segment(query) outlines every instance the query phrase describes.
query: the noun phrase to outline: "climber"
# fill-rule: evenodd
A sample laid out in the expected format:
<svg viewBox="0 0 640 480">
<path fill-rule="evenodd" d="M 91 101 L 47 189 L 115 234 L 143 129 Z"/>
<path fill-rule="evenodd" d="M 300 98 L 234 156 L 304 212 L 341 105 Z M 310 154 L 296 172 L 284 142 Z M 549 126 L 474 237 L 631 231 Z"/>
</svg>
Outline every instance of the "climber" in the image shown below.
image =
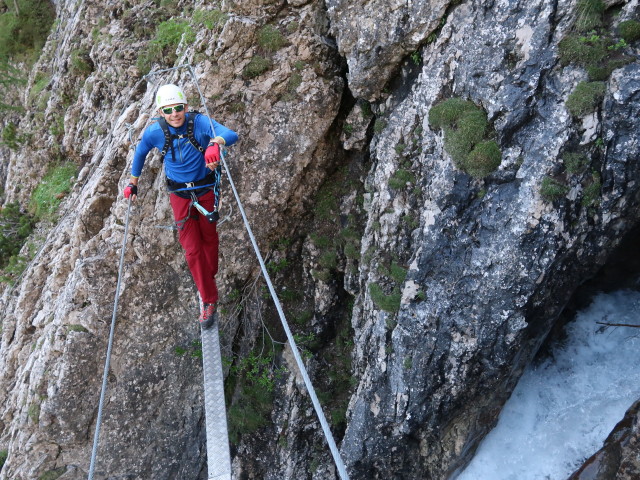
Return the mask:
<svg viewBox="0 0 640 480">
<path fill-rule="evenodd" d="M 217 310 L 218 294 L 215 278 L 218 268 L 218 236 L 214 219 L 209 215 L 204 215 L 200 210 L 213 211 L 216 204 L 214 189 L 216 174 L 220 161 L 220 146 L 230 146 L 238 140 L 237 133 L 202 114 L 188 112 L 187 100 L 182 88 L 168 83 L 157 90 L 156 105 L 161 118 L 146 128 L 135 151 L 131 171 L 130 181 L 124 190 L 124 198 L 136 199 L 138 182 L 147 155 L 154 146 L 162 152 L 167 183 L 170 194 L 170 202 L 179 234 L 179 240 L 185 252 L 186 259 L 203 304 L 199 321 L 202 328 L 210 328 L 214 323 Z"/>
</svg>

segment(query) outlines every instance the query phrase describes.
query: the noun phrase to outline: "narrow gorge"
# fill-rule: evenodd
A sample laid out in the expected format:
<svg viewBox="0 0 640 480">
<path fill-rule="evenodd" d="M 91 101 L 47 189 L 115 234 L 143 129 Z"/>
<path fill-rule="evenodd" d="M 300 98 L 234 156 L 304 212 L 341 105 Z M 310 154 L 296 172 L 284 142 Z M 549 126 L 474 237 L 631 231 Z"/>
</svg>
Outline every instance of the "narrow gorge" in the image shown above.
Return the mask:
<svg viewBox="0 0 640 480">
<path fill-rule="evenodd" d="M 87 478 L 127 208 L 122 192 L 128 181 L 134 146 L 154 117 L 154 92 L 165 82 L 183 86 L 192 109 L 203 111 L 197 87 L 201 88 L 213 117 L 238 132 L 241 140 L 229 150 L 226 161 L 351 479 L 454 479 L 467 466 L 527 367 L 562 335 L 567 318 L 599 291 L 639 288 L 640 176 L 640 8 L 637 0 L 234 0 L 188 2 L 181 0 L 65 0 L 30 2 L 18 0 L 0 4 L 0 93 L 1 266 L 0 301 L 0 480 L 66 480 Z M 97 479 L 207 479 L 198 298 L 174 230 L 160 155 L 156 152 L 147 162 L 129 224 L 117 322 L 96 473 Z M 220 262 L 220 330 L 234 479 L 338 479 L 338 474 L 264 282 L 227 179 L 223 178 Z M 572 479 L 640 479 L 638 402 L 594 454 Z M 24 53 L 16 42 L 43 23 L 44 38 Z M 146 73 L 192 64 L 198 86 L 185 67 L 149 77 Z"/>
</svg>

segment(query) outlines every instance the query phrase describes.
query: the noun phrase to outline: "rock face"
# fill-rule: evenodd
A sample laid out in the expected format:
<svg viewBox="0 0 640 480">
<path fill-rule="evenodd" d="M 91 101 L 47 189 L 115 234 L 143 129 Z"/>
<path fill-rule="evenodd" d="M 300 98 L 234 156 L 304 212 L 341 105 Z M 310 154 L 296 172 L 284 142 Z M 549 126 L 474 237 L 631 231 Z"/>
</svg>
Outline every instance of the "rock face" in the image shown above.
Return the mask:
<svg viewBox="0 0 640 480">
<path fill-rule="evenodd" d="M 150 122 L 156 87 L 169 81 L 183 84 L 193 108 L 203 110 L 189 68 L 143 78 L 141 59 L 159 40 L 156 24 L 189 18 L 192 34 L 151 60 L 155 70 L 190 63 L 213 117 L 239 132 L 242 139 L 227 158 L 228 166 L 330 419 L 351 479 L 454 477 L 492 426 L 522 371 L 535 354 L 572 293 L 601 266 L 639 220 L 640 72 L 637 40 L 622 47 L 627 58 L 606 74 L 604 95 L 588 114 L 572 115 L 567 105 L 578 83 L 588 79 L 585 66 L 561 59 L 559 43 L 574 31 L 581 14 L 576 2 L 467 2 L 261 1 L 199 3 L 146 1 L 137 3 L 88 0 L 56 3 L 58 19 L 20 99 L 27 114 L 3 118 L 39 139 L 15 149 L 0 146 L 5 203 L 27 201 L 43 174 L 42 164 L 63 158 L 79 165 L 76 184 L 63 202 L 55 225 L 41 226 L 40 248 L 15 286 L 3 288 L 0 359 L 0 449 L 8 452 L 0 479 L 87 478 L 127 205 L 121 196 L 132 157 L 130 145 Z M 130 213 L 116 335 L 95 478 L 207 478 L 196 295 L 172 223 L 158 155 L 148 158 L 137 200 Z M 259 271 L 236 207 L 221 228 L 222 351 L 228 359 L 227 381 L 234 478 L 338 478 L 289 349 L 276 345 L 284 339 L 273 308 L 265 298 Z M 484 111 L 502 156 L 499 168 L 482 178 L 473 178 L 452 161 L 448 134 L 430 126 L 431 107 L 448 98 L 468 99 Z M 614 38 L 618 22 L 639 17 L 637 0 L 609 5 L 599 36 Z M 619 478 L 633 478 L 637 445 L 630 430 L 619 450 Z M 49 78 L 36 103 L 33 96 L 36 79 Z M 569 164 L 569 154 L 582 159 L 579 168 Z M 637 409 L 629 412 L 629 423 L 637 425 Z M 227 187 L 222 209 L 233 203 Z"/>
</svg>

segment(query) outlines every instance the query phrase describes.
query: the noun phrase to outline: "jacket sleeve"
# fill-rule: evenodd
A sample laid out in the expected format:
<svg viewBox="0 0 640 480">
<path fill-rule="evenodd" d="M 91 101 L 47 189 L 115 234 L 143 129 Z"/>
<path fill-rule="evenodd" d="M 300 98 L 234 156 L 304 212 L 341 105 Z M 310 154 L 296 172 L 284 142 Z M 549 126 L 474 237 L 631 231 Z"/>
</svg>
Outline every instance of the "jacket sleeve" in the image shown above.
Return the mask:
<svg viewBox="0 0 640 480">
<path fill-rule="evenodd" d="M 234 144 L 239 138 L 236 132 L 221 124 L 212 118 L 211 122 L 213 125 L 214 131 L 211 130 L 211 126 L 209 122 L 209 118 L 204 115 L 202 115 L 199 120 L 205 123 L 202 125 L 207 133 L 208 138 L 207 143 L 211 138 L 218 137 L 223 137 L 226 146 L 230 146 Z"/>
<path fill-rule="evenodd" d="M 151 135 L 149 128 L 144 131 L 142 138 L 140 142 L 137 146 L 134 155 L 131 171 L 131 176 L 136 177 L 140 176 L 147 156 L 151 149 L 155 146 L 152 142 Z"/>
</svg>

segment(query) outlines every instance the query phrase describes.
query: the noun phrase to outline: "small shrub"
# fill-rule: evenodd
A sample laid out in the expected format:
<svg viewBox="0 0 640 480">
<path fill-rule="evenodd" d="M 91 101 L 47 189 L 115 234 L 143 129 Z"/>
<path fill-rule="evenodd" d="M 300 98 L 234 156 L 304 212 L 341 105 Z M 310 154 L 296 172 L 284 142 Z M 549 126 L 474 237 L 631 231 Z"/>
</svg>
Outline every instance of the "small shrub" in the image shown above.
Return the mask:
<svg viewBox="0 0 640 480">
<path fill-rule="evenodd" d="M 243 71 L 243 76 L 248 79 L 254 78 L 259 76 L 268 70 L 271 66 L 271 62 L 263 57 L 257 55 L 252 58 Z"/>
<path fill-rule="evenodd" d="M 0 470 L 1 470 L 5 463 L 8 457 L 8 450 L 0 450 Z"/>
<path fill-rule="evenodd" d="M 258 43 L 261 48 L 267 52 L 271 53 L 276 51 L 283 47 L 285 43 L 285 39 L 278 29 L 271 25 L 264 25 L 258 33 Z"/>
<path fill-rule="evenodd" d="M 547 176 L 542 180 L 540 188 L 540 193 L 543 199 L 552 202 L 565 196 L 569 190 L 567 186 L 555 179 Z"/>
<path fill-rule="evenodd" d="M 640 39 L 640 22 L 633 20 L 628 20 L 620 23 L 618 27 L 618 31 L 621 37 L 628 43 L 630 43 Z"/>
<path fill-rule="evenodd" d="M 570 95 L 566 103 L 566 107 L 573 116 L 579 118 L 595 111 L 597 107 L 602 101 L 604 97 L 606 88 L 604 82 L 598 81 L 596 82 L 581 82 Z"/>
<path fill-rule="evenodd" d="M 87 76 L 94 71 L 94 66 L 93 62 L 90 57 L 89 51 L 86 49 L 77 49 L 72 51 L 71 56 L 71 72 L 76 75 L 81 76 Z"/>
</svg>

